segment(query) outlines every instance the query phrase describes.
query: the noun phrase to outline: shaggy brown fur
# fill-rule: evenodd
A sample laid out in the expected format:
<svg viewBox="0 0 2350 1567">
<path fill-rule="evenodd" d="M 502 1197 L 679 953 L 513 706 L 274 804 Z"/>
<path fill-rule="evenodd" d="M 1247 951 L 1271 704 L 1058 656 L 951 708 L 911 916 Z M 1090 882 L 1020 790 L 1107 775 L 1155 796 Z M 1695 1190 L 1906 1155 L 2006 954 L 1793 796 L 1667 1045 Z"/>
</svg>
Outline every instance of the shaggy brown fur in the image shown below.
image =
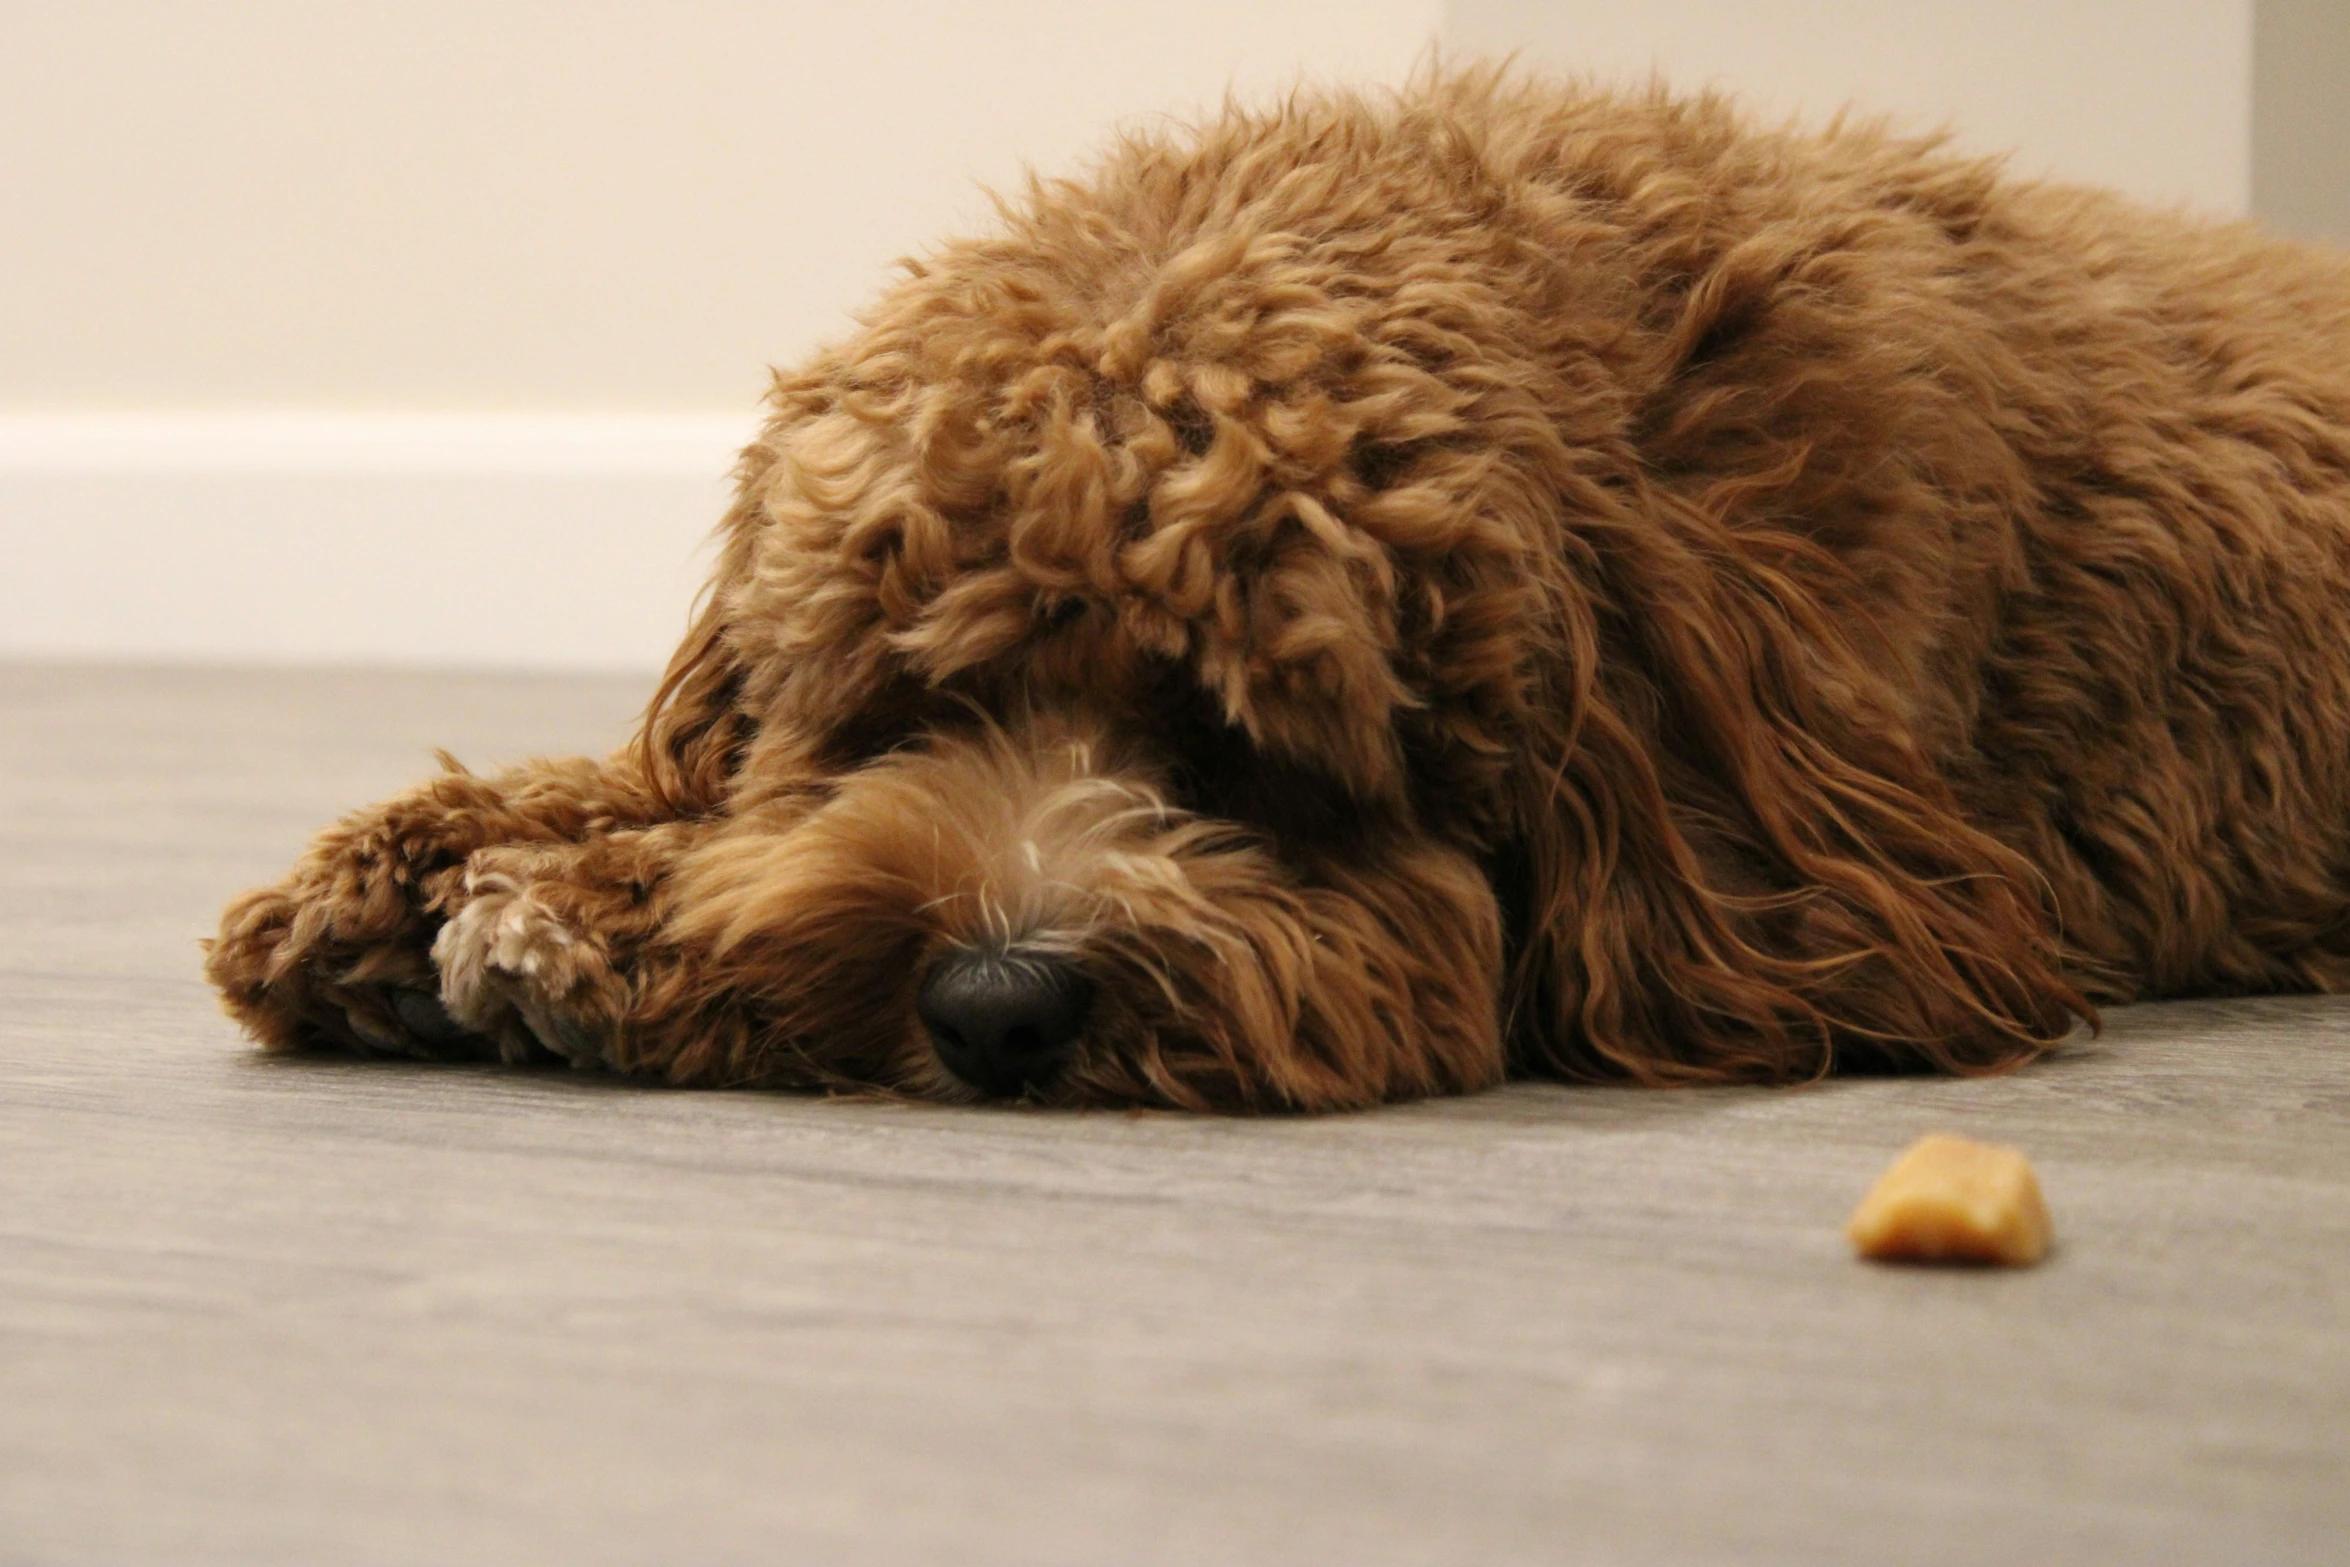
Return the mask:
<svg viewBox="0 0 2350 1567">
<path fill-rule="evenodd" d="M 917 1016 L 923 977 L 944 953 L 1002 949 L 1083 977 L 1093 998 L 1069 1058 L 1022 1088 L 1043 1101 L 1323 1110 L 1484 1087 L 1508 1074 L 1784 1081 L 1847 1066 L 1990 1070 L 2038 1053 L 2104 1000 L 2345 985 L 2350 959 L 2350 268 L 2330 256 L 2048 185 L 1874 131 L 1758 132 L 1717 101 L 1556 89 L 1477 76 L 1428 83 L 1392 101 L 1335 95 L 1122 143 L 1087 180 L 1035 186 L 1000 230 L 913 263 L 850 341 L 777 380 L 765 431 L 745 455 L 714 587 L 632 747 L 614 758 L 445 775 L 325 833 L 285 883 L 234 904 L 208 964 L 231 1009 L 269 1047 L 556 1056 L 679 1083 L 865 1087 L 969 1099 Z"/>
</svg>

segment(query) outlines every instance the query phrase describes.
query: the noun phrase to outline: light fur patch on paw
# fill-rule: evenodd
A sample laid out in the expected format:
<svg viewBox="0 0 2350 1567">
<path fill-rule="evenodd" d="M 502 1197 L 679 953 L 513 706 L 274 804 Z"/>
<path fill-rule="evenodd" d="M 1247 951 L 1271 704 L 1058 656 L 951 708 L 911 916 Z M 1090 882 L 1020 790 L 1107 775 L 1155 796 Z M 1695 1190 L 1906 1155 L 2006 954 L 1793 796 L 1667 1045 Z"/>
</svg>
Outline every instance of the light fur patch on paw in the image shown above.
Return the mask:
<svg viewBox="0 0 2350 1567">
<path fill-rule="evenodd" d="M 590 952 L 580 936 L 508 874 L 492 873 L 468 878 L 469 899 L 436 936 L 431 955 L 440 973 L 442 1002 L 454 1020 L 501 1041 L 501 1051 L 510 1061 L 527 1057 L 527 1042 L 513 1039 L 513 1020 L 517 1017 L 538 1046 L 582 1068 L 604 1065 L 603 1053 L 592 1033 L 568 1017 L 558 1003 L 580 988 Z"/>
<path fill-rule="evenodd" d="M 1881 1177 L 1848 1221 L 1846 1233 L 1861 1256 L 1875 1260 L 2027 1266 L 2043 1260 L 2052 1238 L 2051 1220 L 2034 1171 L 2021 1151 L 1936 1133 L 1917 1140 Z"/>
</svg>

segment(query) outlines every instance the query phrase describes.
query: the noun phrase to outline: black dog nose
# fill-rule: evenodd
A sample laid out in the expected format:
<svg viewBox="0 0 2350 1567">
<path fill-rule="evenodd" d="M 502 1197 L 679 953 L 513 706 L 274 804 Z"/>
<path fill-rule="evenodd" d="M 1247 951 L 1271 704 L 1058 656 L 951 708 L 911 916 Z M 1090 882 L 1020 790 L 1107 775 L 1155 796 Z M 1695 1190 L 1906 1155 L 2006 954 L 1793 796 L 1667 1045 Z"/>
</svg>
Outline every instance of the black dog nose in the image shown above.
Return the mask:
<svg viewBox="0 0 2350 1567">
<path fill-rule="evenodd" d="M 961 948 L 946 952 L 935 962 L 918 993 L 917 1010 L 943 1063 L 959 1078 L 993 1097 L 1013 1097 L 1048 1080 L 1065 1062 L 1082 1029 L 1092 998 L 1092 982 L 1067 961 L 1032 952 Z"/>
</svg>

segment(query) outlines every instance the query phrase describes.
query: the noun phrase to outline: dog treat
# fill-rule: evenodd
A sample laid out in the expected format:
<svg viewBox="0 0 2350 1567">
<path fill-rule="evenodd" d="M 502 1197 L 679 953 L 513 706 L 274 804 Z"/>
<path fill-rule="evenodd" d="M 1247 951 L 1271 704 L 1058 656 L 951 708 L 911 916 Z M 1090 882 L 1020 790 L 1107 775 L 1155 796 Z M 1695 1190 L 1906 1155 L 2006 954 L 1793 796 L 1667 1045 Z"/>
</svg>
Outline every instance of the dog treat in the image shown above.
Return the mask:
<svg viewBox="0 0 2350 1567">
<path fill-rule="evenodd" d="M 2042 1260 L 2051 1239 L 2051 1221 L 2033 1169 L 2021 1151 L 1940 1133 L 1919 1138 L 1880 1178 L 1847 1222 L 1847 1234 L 1861 1256 L 1876 1260 L 1976 1263 L 2027 1266 Z"/>
</svg>

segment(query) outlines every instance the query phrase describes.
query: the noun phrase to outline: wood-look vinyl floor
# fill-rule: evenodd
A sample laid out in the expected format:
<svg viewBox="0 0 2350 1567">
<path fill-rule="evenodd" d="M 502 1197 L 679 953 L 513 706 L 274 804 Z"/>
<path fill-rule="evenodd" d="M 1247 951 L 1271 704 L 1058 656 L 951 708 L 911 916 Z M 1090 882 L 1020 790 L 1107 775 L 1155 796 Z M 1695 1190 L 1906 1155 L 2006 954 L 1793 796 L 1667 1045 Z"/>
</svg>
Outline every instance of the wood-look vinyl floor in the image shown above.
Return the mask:
<svg viewBox="0 0 2350 1567">
<path fill-rule="evenodd" d="M 1537 1086 L 1341 1119 L 1276 1122 L 904 1107 L 625 1087 L 582 1075 L 257 1058 L 200 986 L 195 943 L 230 893 L 276 874 L 316 824 L 424 773 L 434 744 L 477 762 L 616 741 L 644 683 L 326 672 L 214 673 L 17 667 L 0 671 L 0 1562 L 1950 1563 L 2350 1562 L 2350 1001 L 2295 998 L 2123 1010 L 2100 1040 L 1998 1081 L 1844 1081 L 1796 1091 L 1639 1092 Z M 1928 1128 L 2020 1144 L 2037 1161 L 2059 1225 L 2054 1259 L 2021 1274 L 1876 1268 L 1848 1257 L 1838 1226 L 1876 1171 Z"/>
</svg>

